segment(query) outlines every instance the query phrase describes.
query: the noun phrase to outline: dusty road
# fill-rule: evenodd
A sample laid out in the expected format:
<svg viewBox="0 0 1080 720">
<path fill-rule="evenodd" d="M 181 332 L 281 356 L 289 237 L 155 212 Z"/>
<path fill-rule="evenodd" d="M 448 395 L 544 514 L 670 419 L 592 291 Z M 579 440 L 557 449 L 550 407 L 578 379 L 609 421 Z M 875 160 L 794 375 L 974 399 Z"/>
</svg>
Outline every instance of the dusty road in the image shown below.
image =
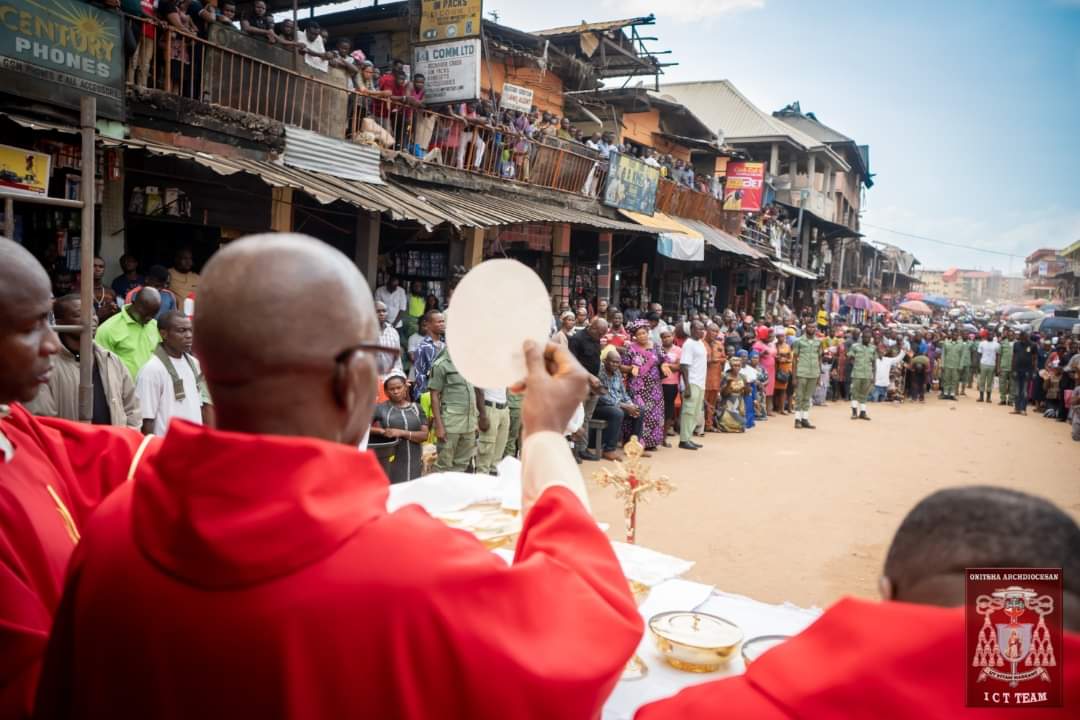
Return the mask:
<svg viewBox="0 0 1080 720">
<path fill-rule="evenodd" d="M 1026 417 L 1009 415 L 1009 408 L 975 402 L 976 394 L 956 403 L 929 398 L 924 405 L 870 405 L 872 422 L 850 421 L 850 406 L 834 402 L 811 413 L 818 430 L 793 430 L 791 417 L 773 418 L 742 435 L 706 435 L 703 450 L 662 449 L 650 459 L 654 473 L 668 475 L 679 487 L 673 495 L 648 501 L 638 512 L 638 543 L 697 562 L 688 577 L 767 602 L 790 601 L 802 606 L 826 606 L 845 594 L 877 598 L 877 581 L 892 534 L 908 510 L 921 498 L 940 487 L 969 484 L 990 484 L 1016 488 L 1048 498 L 1080 521 L 1080 443 L 1071 442 L 1067 425 L 1031 413 Z M 588 485 L 598 519 L 611 523 L 611 537 L 622 539 L 622 514 L 612 492 Z M 580 465 L 587 479 L 600 463 Z"/>
</svg>

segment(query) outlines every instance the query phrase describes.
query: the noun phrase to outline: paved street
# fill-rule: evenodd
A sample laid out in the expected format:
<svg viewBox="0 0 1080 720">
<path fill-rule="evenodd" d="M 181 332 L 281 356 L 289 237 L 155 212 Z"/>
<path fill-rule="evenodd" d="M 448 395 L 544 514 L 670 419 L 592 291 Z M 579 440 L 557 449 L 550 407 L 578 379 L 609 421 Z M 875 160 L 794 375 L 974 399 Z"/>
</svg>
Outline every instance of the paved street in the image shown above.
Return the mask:
<svg viewBox="0 0 1080 720">
<path fill-rule="evenodd" d="M 707 435 L 699 452 L 666 448 L 652 457 L 654 472 L 668 475 L 679 487 L 670 497 L 649 500 L 638 512 L 638 543 L 696 561 L 689 578 L 714 584 L 721 590 L 749 595 L 764 601 L 825 606 L 846 593 L 875 598 L 878 577 L 890 539 L 905 513 L 921 498 L 936 489 L 952 485 L 984 483 L 1018 488 L 1046 497 L 1080 519 L 1080 446 L 1070 440 L 1067 426 L 1032 413 L 1025 417 L 1008 415 L 1008 408 L 974 402 L 977 394 L 955 403 L 928 398 L 925 405 L 871 405 L 872 422 L 849 421 L 849 406 L 838 402 L 812 412 L 815 431 L 793 430 L 790 417 L 774 418 L 743 435 Z M 611 536 L 622 539 L 621 511 L 611 492 L 589 485 L 594 508 L 600 520 L 611 523 Z M 581 465 L 587 478 L 598 464 Z"/>
</svg>

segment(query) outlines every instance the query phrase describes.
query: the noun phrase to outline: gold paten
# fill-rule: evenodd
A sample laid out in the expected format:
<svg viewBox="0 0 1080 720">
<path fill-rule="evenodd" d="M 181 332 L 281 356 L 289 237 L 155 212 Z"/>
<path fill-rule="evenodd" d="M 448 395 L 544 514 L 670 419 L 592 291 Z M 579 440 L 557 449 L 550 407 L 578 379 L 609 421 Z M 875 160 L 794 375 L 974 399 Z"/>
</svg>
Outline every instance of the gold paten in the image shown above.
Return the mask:
<svg viewBox="0 0 1080 720">
<path fill-rule="evenodd" d="M 733 623 L 723 618 L 705 613 L 675 611 L 661 613 L 650 618 L 649 627 L 659 652 L 671 666 L 683 671 L 699 673 L 714 672 L 727 665 L 735 655 L 743 638 L 743 631 Z"/>
</svg>

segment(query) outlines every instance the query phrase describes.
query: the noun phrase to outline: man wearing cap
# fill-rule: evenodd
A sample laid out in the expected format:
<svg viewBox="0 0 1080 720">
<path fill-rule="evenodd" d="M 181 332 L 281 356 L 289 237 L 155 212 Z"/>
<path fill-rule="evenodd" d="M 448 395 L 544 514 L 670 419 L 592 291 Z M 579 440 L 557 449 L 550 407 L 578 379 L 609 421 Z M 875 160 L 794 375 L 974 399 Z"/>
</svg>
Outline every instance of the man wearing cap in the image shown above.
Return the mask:
<svg viewBox="0 0 1080 720">
<path fill-rule="evenodd" d="M 1000 397 L 999 405 L 1009 405 L 1012 394 L 1013 382 L 1012 363 L 1014 338 L 1012 329 L 1004 328 L 1001 332 L 1000 348 L 997 366 L 998 385 Z"/>
<path fill-rule="evenodd" d="M 978 344 L 979 362 L 979 382 L 978 386 L 979 392 L 978 402 L 992 402 L 992 395 L 995 375 L 999 372 L 998 362 L 1000 351 L 1000 343 L 984 329 L 981 334 L 983 338 Z"/>
<path fill-rule="evenodd" d="M 872 335 L 870 329 L 864 329 L 860 341 L 853 344 L 847 352 L 847 356 L 852 360 L 851 387 L 850 399 L 851 407 L 851 419 L 858 419 L 869 420 L 867 413 L 867 403 L 873 384 L 875 373 L 875 363 L 877 359 L 877 352 L 872 339 Z"/>
<path fill-rule="evenodd" d="M 816 428 L 808 421 L 812 395 L 820 377 L 822 349 L 820 341 L 816 337 L 816 325 L 812 322 L 807 322 L 804 326 L 803 335 L 798 338 L 792 346 L 795 369 L 795 429 L 812 429 Z"/>
</svg>

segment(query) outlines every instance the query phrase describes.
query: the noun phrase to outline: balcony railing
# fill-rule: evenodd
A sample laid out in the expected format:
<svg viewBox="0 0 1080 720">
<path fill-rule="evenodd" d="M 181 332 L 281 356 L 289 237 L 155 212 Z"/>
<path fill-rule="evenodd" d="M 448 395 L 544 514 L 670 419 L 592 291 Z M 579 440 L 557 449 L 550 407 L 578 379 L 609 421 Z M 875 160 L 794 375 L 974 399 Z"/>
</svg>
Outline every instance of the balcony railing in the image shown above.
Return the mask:
<svg viewBox="0 0 1080 720">
<path fill-rule="evenodd" d="M 153 19 L 131 17 L 146 33 L 137 37 L 155 35 L 150 53 L 134 55 L 127 80 L 136 86 L 149 88 L 264 117 L 329 136 L 370 143 L 417 157 L 420 161 L 453 167 L 467 172 L 597 198 L 606 178 L 607 164 L 597 152 L 581 144 L 551 137 L 531 138 L 504 127 L 496 127 L 480 119 L 437 112 L 418 103 L 403 102 L 378 93 L 348 89 L 343 71 L 325 73 L 307 68 L 303 60 L 287 50 L 241 34 L 232 28 L 212 26 L 208 40 L 164 26 Z M 243 45 L 276 61 L 272 62 L 225 45 Z"/>
</svg>

